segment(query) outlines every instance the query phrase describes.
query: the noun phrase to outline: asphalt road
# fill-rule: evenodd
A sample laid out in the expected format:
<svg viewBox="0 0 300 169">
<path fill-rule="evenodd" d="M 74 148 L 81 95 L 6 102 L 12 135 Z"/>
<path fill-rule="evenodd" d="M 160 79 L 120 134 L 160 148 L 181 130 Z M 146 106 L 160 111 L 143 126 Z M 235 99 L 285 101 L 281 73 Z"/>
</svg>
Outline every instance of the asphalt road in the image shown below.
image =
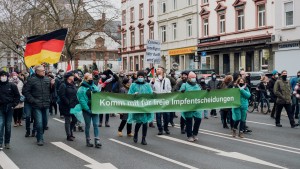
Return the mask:
<svg viewBox="0 0 300 169">
<path fill-rule="evenodd" d="M 164 135 L 160 137 L 157 134 L 157 128 L 150 128 L 148 131 L 147 141 L 148 145 L 144 146 L 140 144 L 141 138 L 137 144 L 133 143 L 132 139 L 126 136 L 126 127 L 123 132 L 125 136 L 121 137 L 117 137 L 117 130 L 120 120 L 118 116 L 110 119 L 110 128 L 104 127 L 100 128 L 101 141 L 103 145 L 101 149 L 89 148 L 85 146 L 85 137 L 83 132 L 75 132 L 76 141 L 72 142 L 67 141 L 64 130 L 64 124 L 59 120 L 54 120 L 59 116 L 49 116 L 49 129 L 45 134 L 45 145 L 42 147 L 37 147 L 35 138 L 24 138 L 25 126 L 12 128 L 12 134 L 11 149 L 0 152 L 0 166 L 5 169 L 51 169 L 55 168 L 64 169 L 82 169 L 90 167 L 96 169 L 108 169 L 112 168 L 125 169 L 175 169 L 188 168 L 211 169 L 252 169 L 285 168 L 296 169 L 300 167 L 300 129 L 294 129 L 290 128 L 287 116 L 282 116 L 283 128 L 278 128 L 274 126 L 274 120 L 267 115 L 253 113 L 248 115 L 248 121 L 247 125 L 253 130 L 252 134 L 247 134 L 244 139 L 236 138 L 232 138 L 230 130 L 222 128 L 220 117 L 216 118 L 203 119 L 200 127 L 199 140 L 193 143 L 186 142 L 186 135 L 180 134 L 179 123 L 179 119 L 175 119 L 176 127 L 170 127 L 171 135 Z"/>
</svg>

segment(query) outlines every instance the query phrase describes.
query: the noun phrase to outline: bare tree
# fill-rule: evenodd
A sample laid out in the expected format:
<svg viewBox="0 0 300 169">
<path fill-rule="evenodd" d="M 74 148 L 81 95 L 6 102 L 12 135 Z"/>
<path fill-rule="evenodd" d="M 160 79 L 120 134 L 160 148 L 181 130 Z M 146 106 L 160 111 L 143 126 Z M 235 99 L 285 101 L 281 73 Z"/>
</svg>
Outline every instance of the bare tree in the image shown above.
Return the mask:
<svg viewBox="0 0 300 169">
<path fill-rule="evenodd" d="M 76 47 L 82 45 L 86 39 L 96 33 L 105 31 L 104 26 L 115 19 L 119 18 L 119 10 L 113 6 L 109 0 L 12 0 L 8 1 L 4 0 L 0 0 L 0 15 L 0 41 L 2 45 L 10 49 L 14 52 L 23 57 L 24 48 L 27 37 L 35 35 L 42 34 L 61 28 L 69 28 L 68 35 L 65 42 L 64 54 L 67 58 L 67 60 L 72 60 L 77 52 Z M 105 14 L 109 12 L 110 16 L 104 18 Z"/>
</svg>

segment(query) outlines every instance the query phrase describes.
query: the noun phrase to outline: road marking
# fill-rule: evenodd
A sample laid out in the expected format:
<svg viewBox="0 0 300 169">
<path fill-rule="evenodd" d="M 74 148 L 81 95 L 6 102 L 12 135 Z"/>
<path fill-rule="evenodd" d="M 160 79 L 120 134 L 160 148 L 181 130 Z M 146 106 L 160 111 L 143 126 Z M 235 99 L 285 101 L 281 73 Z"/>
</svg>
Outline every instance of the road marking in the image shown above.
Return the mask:
<svg viewBox="0 0 300 169">
<path fill-rule="evenodd" d="M 188 145 L 199 148 L 214 152 L 216 152 L 218 155 L 227 157 L 236 159 L 245 161 L 259 164 L 273 167 L 282 169 L 286 169 L 287 168 L 278 165 L 261 160 L 254 157 L 253 157 L 243 154 L 236 152 L 227 152 L 217 149 L 201 145 L 193 143 L 175 138 L 167 136 L 158 136 L 158 137 L 172 141 Z"/>
<path fill-rule="evenodd" d="M 100 169 L 98 168 L 105 169 L 117 169 L 116 167 L 109 163 L 100 163 L 97 161 L 80 152 L 73 148 L 61 142 L 50 142 L 54 145 L 58 147 L 75 156 L 89 163 L 88 165 L 84 165 L 87 167 L 93 169 Z"/>
<path fill-rule="evenodd" d="M 0 166 L 4 169 L 19 169 L 19 168 L 6 154 L 2 151 L 0 151 Z"/>
<path fill-rule="evenodd" d="M 62 123 L 65 123 L 65 121 L 57 118 L 52 118 L 55 120 Z"/>
<path fill-rule="evenodd" d="M 184 163 L 171 159 L 155 153 L 139 148 L 123 142 L 117 140 L 110 138 L 112 139 L 108 139 L 114 142 L 128 147 L 142 152 L 156 157 L 162 159 L 173 163 L 187 168 L 192 169 L 199 169 L 197 168 Z"/>
<path fill-rule="evenodd" d="M 251 123 L 252 123 L 265 125 L 270 126 L 275 126 L 275 124 L 271 124 L 258 122 L 252 121 L 245 121 Z"/>
<path fill-rule="evenodd" d="M 231 140 L 233 140 L 237 141 L 251 144 L 256 145 L 273 149 L 289 152 L 297 154 L 300 154 L 300 149 L 298 148 L 282 145 L 268 142 L 252 139 L 248 138 L 238 139 L 232 137 L 232 135 L 216 132 L 208 130 L 203 129 L 199 129 L 200 133 L 208 135 L 214 136 Z M 175 128 L 181 128 L 177 126 L 179 125 L 177 124 L 175 124 Z M 263 144 L 258 144 L 261 143 Z M 288 150 L 289 149 L 291 150 Z M 294 151 L 295 150 L 297 151 Z"/>
</svg>

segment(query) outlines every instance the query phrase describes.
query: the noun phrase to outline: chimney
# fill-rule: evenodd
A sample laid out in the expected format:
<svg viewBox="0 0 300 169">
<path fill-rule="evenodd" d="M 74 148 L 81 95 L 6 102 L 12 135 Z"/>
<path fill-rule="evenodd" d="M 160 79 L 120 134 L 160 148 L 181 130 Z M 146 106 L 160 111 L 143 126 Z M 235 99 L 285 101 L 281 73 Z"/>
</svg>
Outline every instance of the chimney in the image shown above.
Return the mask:
<svg viewBox="0 0 300 169">
<path fill-rule="evenodd" d="M 106 17 L 106 13 L 102 13 L 102 21 L 105 21 Z"/>
</svg>

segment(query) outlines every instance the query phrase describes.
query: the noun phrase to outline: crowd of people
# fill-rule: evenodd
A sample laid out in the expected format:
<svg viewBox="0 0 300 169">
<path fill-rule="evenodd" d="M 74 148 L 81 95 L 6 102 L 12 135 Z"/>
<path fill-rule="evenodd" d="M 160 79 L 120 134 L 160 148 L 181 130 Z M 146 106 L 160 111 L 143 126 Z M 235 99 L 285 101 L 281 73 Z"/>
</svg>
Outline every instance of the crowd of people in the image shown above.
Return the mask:
<svg viewBox="0 0 300 169">
<path fill-rule="evenodd" d="M 237 137 L 244 138 L 244 133 L 252 132 L 246 124 L 247 112 L 253 89 L 250 79 L 250 75 L 243 70 L 232 74 L 222 75 L 218 80 L 216 73 L 211 73 L 211 79 L 207 84 L 204 77 L 198 78 L 194 72 L 184 70 L 177 79 L 173 70 L 167 74 L 163 67 L 156 68 L 156 77 L 151 77 L 150 69 L 136 72 L 131 75 L 127 75 L 123 72 L 115 73 L 108 69 L 100 73 L 97 68 L 89 72 L 84 72 L 80 69 L 67 72 L 60 70 L 55 74 L 50 71 L 46 71 L 44 66 L 40 65 L 34 67 L 34 73 L 0 72 L 0 150 L 10 148 L 11 128 L 12 118 L 14 127 L 23 126 L 22 121 L 25 120 L 25 137 L 36 137 L 38 146 L 44 146 L 44 131 L 49 129 L 48 124 L 48 114 L 53 115 L 58 113 L 61 118 L 65 120 L 65 127 L 66 139 L 69 141 L 75 141 L 74 131 L 78 131 L 85 132 L 86 142 L 86 146 L 100 148 L 102 145 L 100 141 L 99 129 L 103 123 L 103 115 L 91 111 L 91 94 L 97 92 L 107 92 L 138 95 L 143 94 L 181 92 L 186 92 L 198 90 L 205 90 L 209 92 L 213 90 L 232 88 L 239 88 L 241 96 L 241 106 L 237 108 L 224 108 L 219 111 L 223 128 L 232 130 L 232 136 Z M 279 75 L 279 71 L 273 70 L 271 79 L 265 76 L 261 77 L 261 82 L 255 89 L 259 94 L 259 102 L 263 97 L 268 97 L 274 104 L 271 113 L 271 117 L 275 119 L 275 126 L 282 127 L 280 121 L 282 109 L 285 108 L 292 128 L 299 126 L 294 120 L 299 118 L 300 78 L 300 70 L 297 74 L 297 77 L 287 80 L 287 71 L 283 70 Z M 142 128 L 142 137 L 141 144 L 147 145 L 146 139 L 148 127 L 156 128 L 153 123 L 155 118 L 159 135 L 170 135 L 169 125 L 174 126 L 173 120 L 178 117 L 175 112 L 162 112 L 150 113 L 124 114 L 120 114 L 120 124 L 118 128 L 118 136 L 122 137 L 125 125 L 127 125 L 127 137 L 133 137 L 133 142 L 138 143 L 138 137 L 139 129 Z M 198 140 L 197 136 L 203 118 L 208 119 L 208 110 L 181 112 L 180 122 L 181 134 L 187 134 L 187 141 L 193 142 Z M 78 105 L 81 107 L 84 120 L 84 127 L 71 112 L 71 109 Z M 110 127 L 109 121 L 110 117 L 117 116 L 114 114 L 105 114 L 104 127 Z M 210 110 L 211 117 L 218 117 L 217 110 Z M 90 125 L 93 125 L 93 141 L 90 132 Z M 136 123 L 132 131 L 133 123 Z"/>
</svg>

